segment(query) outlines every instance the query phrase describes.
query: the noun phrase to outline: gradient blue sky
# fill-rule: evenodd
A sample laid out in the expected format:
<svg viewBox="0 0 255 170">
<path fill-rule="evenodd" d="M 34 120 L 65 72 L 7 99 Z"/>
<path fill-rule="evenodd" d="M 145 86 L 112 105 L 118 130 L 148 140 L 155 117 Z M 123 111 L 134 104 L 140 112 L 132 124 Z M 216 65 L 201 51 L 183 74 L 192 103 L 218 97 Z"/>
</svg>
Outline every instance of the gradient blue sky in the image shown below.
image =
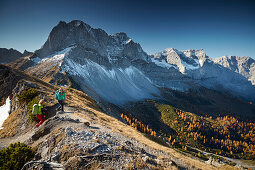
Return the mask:
<svg viewBox="0 0 255 170">
<path fill-rule="evenodd" d="M 204 49 L 207 54 L 212 58 L 224 55 L 228 55 L 249 56 L 255 59 L 255 1 L 251 0 L 180 0 L 173 1 L 169 0 L 129 0 L 125 1 L 117 0 L 75 0 L 71 1 L 63 0 L 53 0 L 49 1 L 45 0 L 0 0 L 0 47 L 13 48 L 22 52 L 26 49 L 32 51 L 40 48 L 46 40 L 52 28 L 61 20 L 68 22 L 76 19 L 81 20 L 94 27 L 103 29 L 109 34 L 120 32 L 125 32 L 136 42 L 140 43 L 144 50 L 149 54 L 161 51 L 169 47 L 180 49 Z"/>
</svg>

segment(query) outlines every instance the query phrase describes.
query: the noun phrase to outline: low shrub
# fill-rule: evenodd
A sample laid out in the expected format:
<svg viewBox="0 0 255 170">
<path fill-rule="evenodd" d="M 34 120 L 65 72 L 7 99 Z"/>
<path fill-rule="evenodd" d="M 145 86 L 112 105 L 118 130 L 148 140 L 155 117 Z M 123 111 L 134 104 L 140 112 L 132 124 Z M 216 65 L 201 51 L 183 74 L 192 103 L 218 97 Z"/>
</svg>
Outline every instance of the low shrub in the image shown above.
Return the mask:
<svg viewBox="0 0 255 170">
<path fill-rule="evenodd" d="M 38 91 L 32 88 L 28 88 L 30 89 L 23 90 L 20 94 L 17 94 L 18 100 L 21 104 L 23 102 L 28 103 L 34 99 L 32 98 L 34 98 L 39 94 Z"/>
<path fill-rule="evenodd" d="M 17 169 L 21 169 L 25 163 L 31 160 L 35 155 L 34 151 L 32 151 L 32 148 L 23 143 L 17 142 L 19 143 L 10 144 L 10 146 L 2 150 L 0 150 L 0 169 L 12 169 L 16 170 Z"/>
</svg>

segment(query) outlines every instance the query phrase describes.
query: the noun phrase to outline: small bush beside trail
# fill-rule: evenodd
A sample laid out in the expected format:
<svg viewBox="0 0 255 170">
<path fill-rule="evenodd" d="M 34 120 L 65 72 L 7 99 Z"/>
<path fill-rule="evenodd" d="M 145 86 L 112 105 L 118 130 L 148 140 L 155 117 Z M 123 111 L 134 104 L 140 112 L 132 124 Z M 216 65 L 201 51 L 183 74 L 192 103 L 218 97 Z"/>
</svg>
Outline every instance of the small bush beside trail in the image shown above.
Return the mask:
<svg viewBox="0 0 255 170">
<path fill-rule="evenodd" d="M 19 143 L 10 144 L 10 146 L 2 150 L 0 150 L 0 169 L 21 169 L 25 163 L 31 160 L 35 155 L 35 154 L 31 147 L 26 145 L 26 144 L 18 142 Z"/>
<path fill-rule="evenodd" d="M 22 102 L 29 103 L 31 101 L 39 94 L 38 91 L 32 88 L 28 88 L 30 89 L 23 90 L 20 94 L 17 94 L 18 100 L 20 103 L 24 103 Z"/>
</svg>

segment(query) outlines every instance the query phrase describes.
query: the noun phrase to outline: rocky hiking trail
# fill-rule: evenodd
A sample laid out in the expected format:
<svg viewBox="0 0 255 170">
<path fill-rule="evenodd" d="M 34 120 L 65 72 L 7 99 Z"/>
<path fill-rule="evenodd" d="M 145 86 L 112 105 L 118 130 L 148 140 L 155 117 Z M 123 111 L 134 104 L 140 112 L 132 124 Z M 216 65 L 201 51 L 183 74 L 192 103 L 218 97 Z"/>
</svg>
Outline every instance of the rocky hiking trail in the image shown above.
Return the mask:
<svg viewBox="0 0 255 170">
<path fill-rule="evenodd" d="M 65 134 L 65 138 L 59 146 L 71 145 L 75 145 L 76 147 L 74 150 L 85 153 L 84 155 L 80 155 L 71 159 L 80 159 L 88 164 L 84 167 L 86 167 L 101 160 L 100 161 L 99 165 L 95 165 L 99 168 L 102 164 L 104 168 L 108 167 L 111 168 L 124 169 L 123 165 L 134 162 L 135 157 L 130 155 L 141 155 L 142 161 L 147 162 L 155 166 L 162 160 L 155 159 L 159 156 L 168 156 L 161 152 L 152 149 L 140 143 L 134 139 L 131 139 L 127 137 L 112 131 L 110 128 L 100 123 L 92 118 L 79 116 L 80 113 L 72 107 L 65 107 L 65 112 L 63 113 L 59 112 L 51 119 L 56 121 L 61 120 L 62 122 L 53 129 L 58 129 Z M 42 157 L 44 157 L 45 161 L 57 161 L 60 156 L 59 154 L 47 155 L 47 143 L 42 148 Z M 186 169 L 187 165 L 176 159 L 177 160 L 169 160 L 164 162 L 177 169 Z M 36 143 L 40 142 L 39 139 Z M 134 165 L 128 165 L 132 167 Z M 88 122 L 90 122 L 88 127 Z M 45 141 L 43 138 L 41 140 Z"/>
<path fill-rule="evenodd" d="M 49 116 L 47 120 L 38 128 L 34 127 L 25 133 L 14 138 L 10 138 L 0 139 L 1 146 L 5 147 L 12 143 L 20 141 L 32 146 L 36 151 L 36 159 L 24 165 L 23 169 L 41 168 L 66 169 L 70 168 L 81 169 L 105 169 L 109 168 L 120 169 L 136 168 L 140 169 L 149 168 L 186 169 L 198 169 L 199 164 L 201 164 L 201 169 L 217 169 L 217 167 L 207 165 L 197 160 L 189 161 L 192 159 L 179 153 L 166 151 L 170 149 L 162 146 L 159 148 L 154 146 L 154 142 L 146 138 L 138 132 L 136 132 L 135 136 L 131 137 L 135 133 L 127 130 L 132 128 L 124 124 L 124 128 L 120 127 L 116 128 L 116 122 L 110 120 L 107 116 L 102 117 L 85 108 L 80 109 L 74 108 L 76 107 L 65 106 L 65 112 L 56 112 Z M 153 144 L 154 147 L 149 147 Z"/>
<path fill-rule="evenodd" d="M 89 167 L 92 164 L 97 163 L 96 167 L 108 167 L 120 169 L 125 168 L 123 165 L 134 167 L 132 166 L 136 159 L 142 159 L 138 161 L 144 162 L 151 165 L 154 166 L 164 163 L 168 168 L 170 166 L 177 169 L 185 169 L 189 166 L 177 159 L 161 151 L 155 150 L 139 142 L 133 138 L 129 138 L 113 131 L 108 127 L 100 123 L 91 116 L 84 116 L 87 111 L 77 111 L 75 108 L 66 106 L 65 108 L 65 112 L 58 112 L 53 116 L 49 118 L 38 128 L 34 127 L 24 134 L 14 138 L 10 138 L 0 139 L 1 147 L 5 147 L 12 143 L 20 141 L 28 144 L 33 147 L 37 147 L 37 155 L 41 157 L 40 161 L 33 161 L 25 165 L 24 169 L 34 167 L 49 167 L 57 169 L 64 169 L 72 159 L 77 159 L 83 162 L 85 161 Z M 63 152 L 70 152 L 65 154 L 75 153 L 71 160 L 64 161 L 66 164 L 61 164 L 63 157 Z M 139 154 L 139 158 L 135 157 Z"/>
</svg>

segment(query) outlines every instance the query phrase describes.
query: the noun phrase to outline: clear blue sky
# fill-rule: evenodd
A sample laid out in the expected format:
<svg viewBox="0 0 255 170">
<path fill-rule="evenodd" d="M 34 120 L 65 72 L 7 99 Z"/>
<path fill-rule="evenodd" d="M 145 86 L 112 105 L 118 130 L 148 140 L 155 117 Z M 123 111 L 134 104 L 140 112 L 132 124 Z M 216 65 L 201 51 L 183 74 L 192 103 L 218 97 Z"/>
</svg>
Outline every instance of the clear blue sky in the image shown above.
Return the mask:
<svg viewBox="0 0 255 170">
<path fill-rule="evenodd" d="M 207 54 L 211 57 L 218 57 L 224 55 L 228 55 L 249 56 L 255 59 L 255 1 L 251 0 L 180 0 L 173 1 L 169 0 L 128 0 L 124 1 L 118 0 L 75 0 L 71 1 L 63 0 L 0 0 L 0 47 L 13 48 L 23 52 L 24 49 L 32 51 L 40 48 L 46 40 L 52 28 L 61 20 L 68 22 L 76 19 L 81 20 L 94 27 L 103 29 L 108 33 L 125 32 L 136 42 L 140 43 L 144 50 L 149 54 L 161 51 L 169 47 L 180 49 L 204 49 Z"/>
</svg>

